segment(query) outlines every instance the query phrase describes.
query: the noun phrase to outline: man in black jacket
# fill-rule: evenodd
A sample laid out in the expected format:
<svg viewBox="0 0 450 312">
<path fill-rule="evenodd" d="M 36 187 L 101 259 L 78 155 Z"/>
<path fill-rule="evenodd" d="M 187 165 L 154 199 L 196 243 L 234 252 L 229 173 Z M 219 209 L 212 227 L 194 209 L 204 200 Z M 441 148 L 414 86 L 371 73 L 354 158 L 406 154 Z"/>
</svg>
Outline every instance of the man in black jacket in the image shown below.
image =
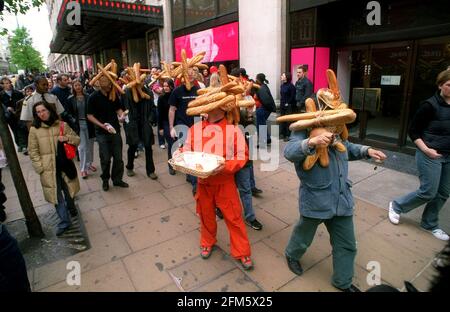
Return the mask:
<svg viewBox="0 0 450 312">
<path fill-rule="evenodd" d="M 311 81 L 307 78 L 307 67 L 303 65 L 297 69 L 297 77 L 298 79 L 295 85 L 296 90 L 296 94 L 297 108 L 298 108 L 300 112 L 305 112 L 305 103 L 306 99 L 310 97 L 313 93 L 313 85 Z"/>
</svg>

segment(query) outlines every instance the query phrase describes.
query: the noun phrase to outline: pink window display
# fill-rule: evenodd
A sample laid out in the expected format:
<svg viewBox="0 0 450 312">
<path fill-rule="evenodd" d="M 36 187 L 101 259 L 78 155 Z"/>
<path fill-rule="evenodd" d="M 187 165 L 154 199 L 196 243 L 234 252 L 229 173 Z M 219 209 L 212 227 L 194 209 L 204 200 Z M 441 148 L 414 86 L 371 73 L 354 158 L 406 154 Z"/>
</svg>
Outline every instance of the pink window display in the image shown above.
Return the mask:
<svg viewBox="0 0 450 312">
<path fill-rule="evenodd" d="M 203 61 L 205 63 L 238 60 L 239 58 L 239 23 L 235 22 L 196 33 L 175 38 L 175 55 L 176 61 L 181 61 L 181 50 L 185 49 L 187 53 L 187 57 L 190 58 L 194 55 L 203 51 L 207 52 Z"/>
</svg>

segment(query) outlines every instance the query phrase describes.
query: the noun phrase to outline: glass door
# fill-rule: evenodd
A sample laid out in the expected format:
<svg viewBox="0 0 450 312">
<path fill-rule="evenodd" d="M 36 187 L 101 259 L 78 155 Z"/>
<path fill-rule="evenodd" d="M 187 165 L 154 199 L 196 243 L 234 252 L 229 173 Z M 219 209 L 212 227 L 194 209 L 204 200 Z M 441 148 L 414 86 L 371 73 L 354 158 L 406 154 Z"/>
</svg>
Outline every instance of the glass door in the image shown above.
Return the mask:
<svg viewBox="0 0 450 312">
<path fill-rule="evenodd" d="M 364 138 L 370 140 L 379 141 L 398 146 L 403 145 L 401 135 L 404 128 L 403 115 L 406 110 L 406 99 L 411 59 L 411 45 L 407 42 L 401 42 L 400 43 L 373 45 L 370 48 L 370 60 L 369 71 L 371 96 L 365 100 L 364 110 L 366 114 L 367 122 Z"/>
</svg>

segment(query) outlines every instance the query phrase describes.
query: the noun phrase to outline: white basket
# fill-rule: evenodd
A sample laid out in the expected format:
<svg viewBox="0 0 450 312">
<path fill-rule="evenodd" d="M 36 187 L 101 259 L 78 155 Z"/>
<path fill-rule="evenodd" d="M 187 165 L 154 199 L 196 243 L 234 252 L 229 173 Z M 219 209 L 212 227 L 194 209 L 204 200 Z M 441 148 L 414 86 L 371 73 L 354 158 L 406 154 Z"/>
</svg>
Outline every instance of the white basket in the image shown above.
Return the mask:
<svg viewBox="0 0 450 312">
<path fill-rule="evenodd" d="M 183 152 L 175 159 L 171 159 L 168 161 L 174 170 L 200 178 L 204 179 L 209 177 L 218 167 L 225 163 L 225 159 L 223 157 L 212 154 L 205 153 L 199 152 Z M 203 166 L 205 168 L 202 170 L 198 170 L 197 165 Z"/>
</svg>

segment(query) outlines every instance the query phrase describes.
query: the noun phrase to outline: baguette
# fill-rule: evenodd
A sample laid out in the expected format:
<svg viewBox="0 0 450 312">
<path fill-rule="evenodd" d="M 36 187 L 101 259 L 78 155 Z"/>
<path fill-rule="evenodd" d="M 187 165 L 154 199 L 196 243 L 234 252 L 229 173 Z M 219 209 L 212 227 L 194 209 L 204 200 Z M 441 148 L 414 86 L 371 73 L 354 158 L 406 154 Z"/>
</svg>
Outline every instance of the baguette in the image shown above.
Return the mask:
<svg viewBox="0 0 450 312">
<path fill-rule="evenodd" d="M 335 111 L 331 111 L 336 113 L 334 114 L 328 114 L 321 117 L 318 117 L 314 119 L 304 120 L 300 120 L 296 122 L 291 124 L 289 128 L 291 131 L 295 131 L 302 130 L 307 128 L 324 127 L 335 126 L 337 125 L 350 123 L 356 120 L 356 114 L 352 110 L 348 109 L 347 110 Z"/>
<path fill-rule="evenodd" d="M 199 115 L 203 113 L 208 113 L 214 110 L 215 109 L 225 105 L 228 105 L 234 101 L 235 101 L 235 97 L 232 95 L 230 95 L 226 97 L 219 101 L 202 106 L 190 108 L 187 109 L 187 115 L 191 116 L 195 116 Z"/>
<path fill-rule="evenodd" d="M 196 107 L 211 103 L 222 100 L 222 99 L 226 97 L 228 95 L 224 92 L 220 92 L 220 93 L 209 95 L 206 97 L 197 98 L 197 99 L 192 101 L 188 104 L 188 108 Z"/>
</svg>

